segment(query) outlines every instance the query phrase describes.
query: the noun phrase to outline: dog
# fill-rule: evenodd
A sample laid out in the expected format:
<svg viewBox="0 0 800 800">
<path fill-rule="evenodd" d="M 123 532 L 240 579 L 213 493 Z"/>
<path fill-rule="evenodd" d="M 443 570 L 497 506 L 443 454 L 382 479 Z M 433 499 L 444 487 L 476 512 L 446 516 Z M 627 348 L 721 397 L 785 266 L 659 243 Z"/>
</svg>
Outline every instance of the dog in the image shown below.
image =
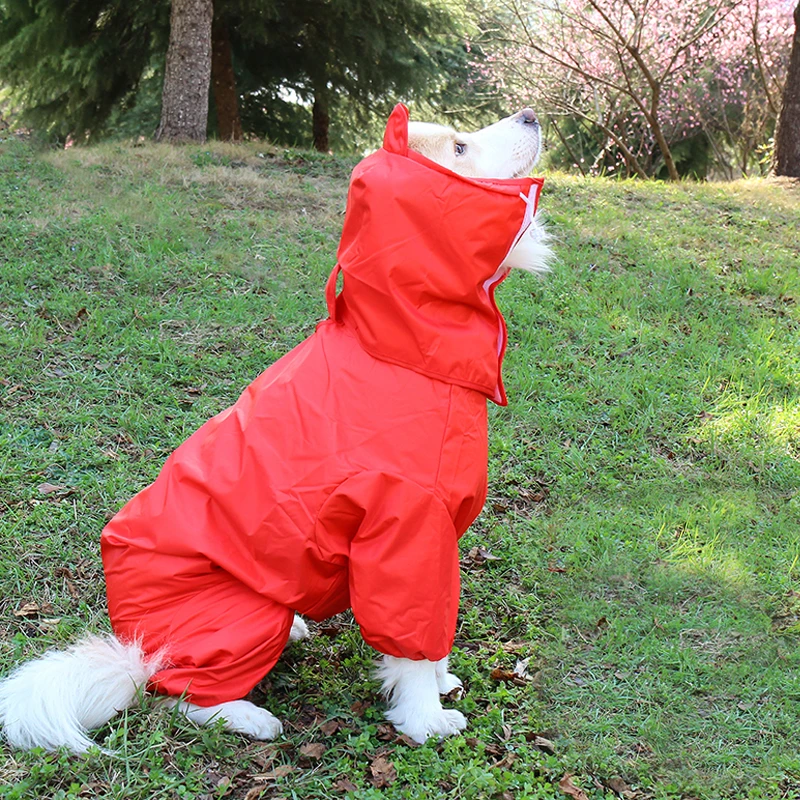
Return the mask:
<svg viewBox="0 0 800 800">
<path fill-rule="evenodd" d="M 144 687 L 166 695 L 162 700 L 201 726 L 221 719 L 225 728 L 264 741 L 281 734 L 281 724 L 271 713 L 241 698 L 270 670 L 287 640 L 304 639 L 309 630 L 297 611 L 319 620 L 351 605 L 367 641 L 383 654 L 378 671 L 392 724 L 416 741 L 458 733 L 467 723 L 460 711 L 442 708 L 440 695 L 461 692 L 463 683 L 447 669 L 458 604 L 458 539 L 486 500 L 486 398 L 505 403 L 500 370 L 506 329 L 493 301 L 494 286 L 513 268 L 544 274 L 551 254 L 543 225 L 533 213 L 540 185 L 526 177 L 540 156 L 542 134 L 534 112 L 527 108 L 472 134 L 409 119 L 400 105 L 390 119 L 383 148 L 354 171 L 337 266 L 326 288 L 330 316 L 313 335 L 251 384 L 236 405 L 209 421 L 170 457 L 156 483 L 136 496 L 104 529 L 102 544 L 114 636 L 91 636 L 18 667 L 0 683 L 0 726 L 12 747 L 85 751 L 96 744 L 86 734 L 134 703 Z M 302 463 L 303 480 L 273 491 L 272 479 L 291 461 Z M 305 393 L 325 392 L 327 381 L 340 393 L 330 408 L 304 402 Z M 381 258 L 402 278 L 377 300 L 371 297 L 384 276 Z M 308 523 L 305 493 L 325 485 L 323 496 L 313 501 L 314 520 Z M 348 384 L 350 374 L 369 374 L 373 392 Z M 364 408 L 348 418 L 346 408 L 365 394 L 374 394 Z M 412 208 L 421 196 L 441 218 Z M 435 472 L 435 492 L 408 465 L 424 474 Z M 388 309 L 396 301 L 398 314 L 411 314 L 398 323 Z M 344 289 L 337 295 L 337 273 L 344 269 Z M 259 548 L 266 535 L 272 549 L 265 557 Z M 317 358 L 322 371 L 305 378 Z M 450 272 L 445 278 L 433 268 L 439 262 Z M 411 282 L 414 302 L 401 294 Z M 301 546 L 293 543 L 308 524 Z"/>
</svg>

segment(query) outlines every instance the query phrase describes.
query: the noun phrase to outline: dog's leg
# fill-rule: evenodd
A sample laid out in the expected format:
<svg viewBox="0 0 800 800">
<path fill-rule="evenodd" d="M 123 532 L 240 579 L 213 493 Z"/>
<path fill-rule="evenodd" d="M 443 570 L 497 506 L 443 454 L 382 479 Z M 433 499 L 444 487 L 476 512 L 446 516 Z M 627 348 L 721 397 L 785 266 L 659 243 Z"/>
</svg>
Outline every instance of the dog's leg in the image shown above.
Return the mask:
<svg viewBox="0 0 800 800">
<path fill-rule="evenodd" d="M 289 641 L 296 641 L 304 639 L 309 636 L 309 630 L 306 623 L 299 615 L 295 613 L 289 636 Z"/>
<path fill-rule="evenodd" d="M 245 700 L 231 701 L 208 707 L 201 707 L 174 697 L 165 698 L 162 702 L 171 707 L 175 707 L 180 713 L 199 725 L 209 725 L 220 719 L 224 721 L 224 727 L 228 730 L 240 733 L 257 740 L 270 740 L 281 734 L 283 729 L 281 722 L 268 711 Z"/>
<path fill-rule="evenodd" d="M 452 673 L 448 672 L 448 656 L 446 656 L 436 663 L 436 679 L 438 691 L 440 695 L 448 695 L 458 689 L 458 693 L 454 696 L 460 698 L 464 693 L 462 681 L 457 676 Z"/>
<path fill-rule="evenodd" d="M 400 731 L 421 744 L 430 736 L 442 736 L 454 734 L 466 727 L 466 719 L 460 712 L 442 707 L 439 697 L 439 687 L 437 679 L 437 663 L 425 660 L 415 661 L 384 655 L 378 670 L 378 676 L 382 681 L 382 690 L 389 700 L 389 707 L 386 716 Z"/>
</svg>

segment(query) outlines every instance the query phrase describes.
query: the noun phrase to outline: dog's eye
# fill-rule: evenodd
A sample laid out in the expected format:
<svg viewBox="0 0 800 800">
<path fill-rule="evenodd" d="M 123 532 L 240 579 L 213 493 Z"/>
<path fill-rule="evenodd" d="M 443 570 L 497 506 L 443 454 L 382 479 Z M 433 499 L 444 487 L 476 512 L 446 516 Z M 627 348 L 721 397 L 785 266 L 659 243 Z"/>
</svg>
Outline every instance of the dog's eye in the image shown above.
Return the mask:
<svg viewBox="0 0 800 800">
<path fill-rule="evenodd" d="M 455 151 L 456 155 L 462 155 L 466 152 L 467 145 L 462 143 L 456 143 L 455 146 Z"/>
</svg>

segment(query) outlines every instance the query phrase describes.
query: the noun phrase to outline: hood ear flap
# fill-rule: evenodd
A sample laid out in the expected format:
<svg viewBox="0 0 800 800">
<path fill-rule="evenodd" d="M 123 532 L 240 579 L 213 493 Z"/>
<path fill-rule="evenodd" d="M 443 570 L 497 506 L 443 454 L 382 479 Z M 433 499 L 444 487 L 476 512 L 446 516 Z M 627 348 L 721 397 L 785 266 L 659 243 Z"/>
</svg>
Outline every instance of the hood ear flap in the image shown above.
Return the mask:
<svg viewBox="0 0 800 800">
<path fill-rule="evenodd" d="M 394 108 L 388 120 L 383 141 L 383 147 L 386 151 L 403 156 L 407 156 L 408 152 L 408 129 L 409 113 L 407 108 L 403 103 L 398 103 Z"/>
</svg>

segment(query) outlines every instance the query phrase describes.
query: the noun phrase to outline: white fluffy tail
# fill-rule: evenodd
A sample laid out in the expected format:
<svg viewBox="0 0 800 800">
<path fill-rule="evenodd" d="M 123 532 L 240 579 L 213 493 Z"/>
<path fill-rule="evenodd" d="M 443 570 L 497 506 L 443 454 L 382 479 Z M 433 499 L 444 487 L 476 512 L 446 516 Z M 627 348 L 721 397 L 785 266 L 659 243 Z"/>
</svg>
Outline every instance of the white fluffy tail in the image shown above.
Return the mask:
<svg viewBox="0 0 800 800">
<path fill-rule="evenodd" d="M 138 692 L 162 666 L 160 653 L 147 659 L 138 643 L 123 644 L 113 636 L 88 636 L 66 650 L 49 652 L 40 658 L 21 665 L 0 683 L 0 726 L 6 739 L 12 746 L 25 749 L 40 747 L 50 751 L 63 746 L 76 753 L 83 752 L 96 745 L 87 735 L 87 731 L 104 725 L 120 711 L 134 704 Z"/>
</svg>

